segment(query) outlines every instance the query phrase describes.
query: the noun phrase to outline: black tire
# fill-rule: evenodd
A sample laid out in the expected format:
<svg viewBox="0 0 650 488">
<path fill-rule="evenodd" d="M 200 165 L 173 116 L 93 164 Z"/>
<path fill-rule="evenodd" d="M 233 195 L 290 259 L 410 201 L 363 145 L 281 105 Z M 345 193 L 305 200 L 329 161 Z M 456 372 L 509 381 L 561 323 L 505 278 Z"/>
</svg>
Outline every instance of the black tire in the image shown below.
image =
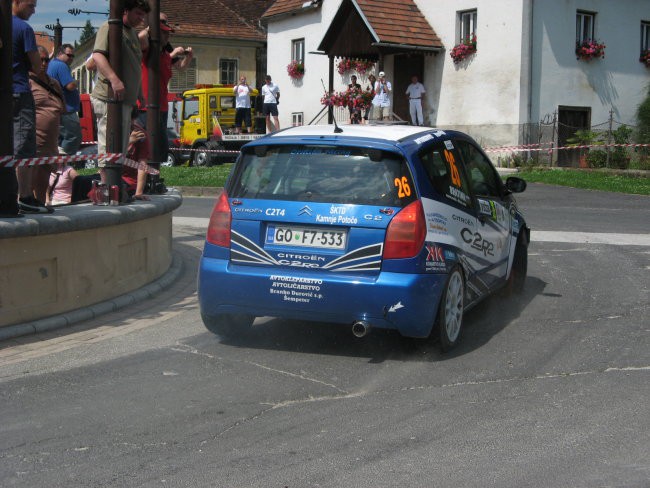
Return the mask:
<svg viewBox="0 0 650 488">
<path fill-rule="evenodd" d="M 207 147 L 205 144 L 197 144 L 194 149 L 192 161 L 193 161 L 193 166 L 200 167 L 205 167 L 210 165 L 211 157 L 207 151 L 206 153 Z"/>
<path fill-rule="evenodd" d="M 527 265 L 528 261 L 527 246 L 525 245 L 523 235 L 525 233 L 521 232 L 516 244 L 512 267 L 506 287 L 506 289 L 509 294 L 516 293 L 522 293 L 524 289 L 527 273 Z"/>
<path fill-rule="evenodd" d="M 166 161 L 161 164 L 161 166 L 166 167 L 171 167 L 177 165 L 177 160 L 174 152 L 169 152 L 167 153 L 167 157 Z"/>
<path fill-rule="evenodd" d="M 459 267 L 456 267 L 451 270 L 442 295 L 438 308 L 437 326 L 441 349 L 443 352 L 447 352 L 457 345 L 459 341 L 461 333 L 464 309 L 465 289 L 463 275 Z"/>
<path fill-rule="evenodd" d="M 245 336 L 251 332 L 251 328 L 255 317 L 250 315 L 238 314 L 221 314 L 213 316 L 209 316 L 201 314 L 202 320 L 206 328 L 211 332 L 220 336 L 225 337 Z"/>
</svg>

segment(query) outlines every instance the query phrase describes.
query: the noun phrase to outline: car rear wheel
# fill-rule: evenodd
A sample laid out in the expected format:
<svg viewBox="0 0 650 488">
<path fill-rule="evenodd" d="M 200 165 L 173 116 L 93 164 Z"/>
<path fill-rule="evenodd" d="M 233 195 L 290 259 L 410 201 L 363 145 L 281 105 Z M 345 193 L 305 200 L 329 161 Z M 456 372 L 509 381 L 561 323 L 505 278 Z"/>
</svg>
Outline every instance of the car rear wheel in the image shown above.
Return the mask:
<svg viewBox="0 0 650 488">
<path fill-rule="evenodd" d="M 202 320 L 206 328 L 213 333 L 225 337 L 244 336 L 250 332 L 255 317 L 243 314 L 221 314 L 213 316 L 209 316 L 202 314 Z"/>
<path fill-rule="evenodd" d="M 464 283 L 463 276 L 459 268 L 457 267 L 452 270 L 446 283 L 444 291 L 439 305 L 438 316 L 438 329 L 442 352 L 445 352 L 451 349 L 458 343 L 462 326 L 464 307 Z"/>
</svg>

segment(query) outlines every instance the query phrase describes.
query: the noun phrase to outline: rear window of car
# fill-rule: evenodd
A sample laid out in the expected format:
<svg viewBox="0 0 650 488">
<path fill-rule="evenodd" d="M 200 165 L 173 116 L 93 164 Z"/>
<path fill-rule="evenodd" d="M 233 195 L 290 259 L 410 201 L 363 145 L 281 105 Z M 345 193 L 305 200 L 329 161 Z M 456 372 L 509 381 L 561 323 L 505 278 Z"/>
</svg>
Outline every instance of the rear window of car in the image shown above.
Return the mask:
<svg viewBox="0 0 650 488">
<path fill-rule="evenodd" d="M 365 148 L 317 145 L 278 145 L 247 148 L 241 158 L 228 188 L 229 197 L 242 198 L 321 202 L 345 204 L 404 206 L 415 198 L 415 192 L 406 161 L 399 155 L 390 152 Z"/>
</svg>

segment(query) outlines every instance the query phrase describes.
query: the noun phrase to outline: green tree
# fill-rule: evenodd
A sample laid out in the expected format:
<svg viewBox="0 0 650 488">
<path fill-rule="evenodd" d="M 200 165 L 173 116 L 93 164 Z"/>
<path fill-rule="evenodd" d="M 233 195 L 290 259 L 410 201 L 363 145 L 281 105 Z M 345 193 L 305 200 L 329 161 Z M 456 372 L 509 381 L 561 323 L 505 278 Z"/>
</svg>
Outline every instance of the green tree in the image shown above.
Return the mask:
<svg viewBox="0 0 650 488">
<path fill-rule="evenodd" d="M 90 20 L 87 20 L 85 25 L 81 33 L 79 40 L 79 44 L 82 44 L 87 40 L 91 38 L 95 35 L 95 30 L 96 30 L 92 25 Z"/>
</svg>

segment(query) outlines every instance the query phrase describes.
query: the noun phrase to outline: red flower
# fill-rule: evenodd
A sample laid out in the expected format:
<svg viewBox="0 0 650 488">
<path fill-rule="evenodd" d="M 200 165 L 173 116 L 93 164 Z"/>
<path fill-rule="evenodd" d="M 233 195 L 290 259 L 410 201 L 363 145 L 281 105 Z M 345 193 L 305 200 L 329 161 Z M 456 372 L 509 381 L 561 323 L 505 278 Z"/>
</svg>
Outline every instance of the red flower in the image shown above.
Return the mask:
<svg viewBox="0 0 650 488">
<path fill-rule="evenodd" d="M 641 63 L 645 64 L 646 67 L 650 67 L 650 49 L 645 49 L 641 54 L 639 60 Z"/>
<path fill-rule="evenodd" d="M 452 48 L 450 52 L 450 56 L 452 57 L 454 63 L 457 64 L 472 54 L 476 53 L 477 49 L 477 41 L 476 34 L 471 34 L 473 35 L 469 38 L 462 39 L 460 43 Z"/>
<path fill-rule="evenodd" d="M 605 44 L 594 40 L 589 39 L 582 42 L 576 41 L 576 45 L 575 52 L 578 60 L 582 60 L 589 61 L 595 58 L 604 58 L 605 54 Z"/>
<path fill-rule="evenodd" d="M 290 77 L 294 79 L 301 79 L 304 75 L 305 72 L 304 65 L 302 62 L 295 60 L 287 65 L 287 71 Z"/>
</svg>

